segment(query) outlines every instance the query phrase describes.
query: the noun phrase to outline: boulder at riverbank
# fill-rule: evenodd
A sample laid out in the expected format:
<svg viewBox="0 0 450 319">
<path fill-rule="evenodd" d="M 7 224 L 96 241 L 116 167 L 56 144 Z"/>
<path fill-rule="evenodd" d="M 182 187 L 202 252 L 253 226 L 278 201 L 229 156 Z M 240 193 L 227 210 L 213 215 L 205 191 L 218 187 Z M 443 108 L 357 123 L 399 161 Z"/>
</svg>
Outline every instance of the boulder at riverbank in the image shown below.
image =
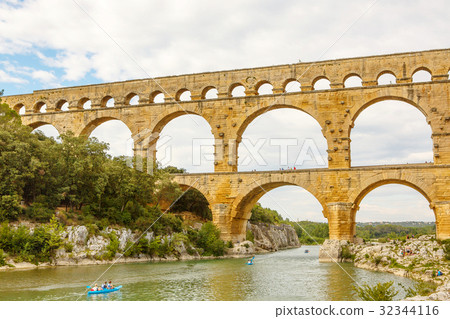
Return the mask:
<svg viewBox="0 0 450 319">
<path fill-rule="evenodd" d="M 345 261 L 345 251 L 344 251 L 349 244 L 348 241 L 342 240 L 338 240 L 326 239 L 320 247 L 319 254 L 319 262 L 340 262 Z"/>
</svg>

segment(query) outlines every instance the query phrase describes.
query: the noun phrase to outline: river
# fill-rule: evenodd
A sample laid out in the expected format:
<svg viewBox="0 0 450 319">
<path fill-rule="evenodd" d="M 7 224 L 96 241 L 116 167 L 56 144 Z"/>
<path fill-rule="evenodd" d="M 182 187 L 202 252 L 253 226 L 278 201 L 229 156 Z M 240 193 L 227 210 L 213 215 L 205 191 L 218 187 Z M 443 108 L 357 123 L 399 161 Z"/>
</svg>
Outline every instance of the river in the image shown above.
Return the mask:
<svg viewBox="0 0 450 319">
<path fill-rule="evenodd" d="M 352 286 L 354 282 L 371 284 L 393 280 L 400 292 L 396 299 L 403 298 L 403 289 L 397 286 L 397 282 L 408 287 L 415 283 L 412 280 L 386 273 L 374 272 L 356 268 L 350 264 L 318 263 L 319 246 L 303 246 L 300 248 L 281 251 L 263 255 L 257 255 L 252 266 L 246 265 L 246 259 L 229 259 L 128 264 L 117 264 L 111 267 L 102 278 L 124 286 L 121 291 L 103 295 L 87 296 L 85 286 L 91 284 L 108 269 L 111 265 L 73 266 L 48 268 L 29 270 L 0 271 L 0 300 L 357 300 Z M 311 252 L 305 254 L 305 248 Z"/>
</svg>

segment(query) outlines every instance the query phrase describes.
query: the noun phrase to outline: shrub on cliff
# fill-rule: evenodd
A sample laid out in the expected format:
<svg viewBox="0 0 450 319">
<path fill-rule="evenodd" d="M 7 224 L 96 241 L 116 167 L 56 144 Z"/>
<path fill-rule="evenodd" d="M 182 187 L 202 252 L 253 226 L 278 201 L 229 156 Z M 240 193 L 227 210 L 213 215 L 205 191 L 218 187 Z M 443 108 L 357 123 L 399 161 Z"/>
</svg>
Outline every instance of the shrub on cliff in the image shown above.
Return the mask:
<svg viewBox="0 0 450 319">
<path fill-rule="evenodd" d="M 398 294 L 398 291 L 392 286 L 394 282 L 390 280 L 389 282 L 381 283 L 371 286 L 367 284 L 363 284 L 362 286 L 355 286 L 355 291 L 356 289 L 357 294 L 362 300 L 367 301 L 392 301 L 394 297 Z"/>
<path fill-rule="evenodd" d="M 4 223 L 0 228 L 0 248 L 11 255 L 14 256 L 17 261 L 25 261 L 37 264 L 40 262 L 49 262 L 54 256 L 55 252 L 62 244 L 61 233 L 62 229 L 54 217 L 49 224 L 40 226 L 31 231 L 23 225 L 15 229 Z"/>
<path fill-rule="evenodd" d="M 427 296 L 436 291 L 437 285 L 433 282 L 428 282 L 420 281 L 414 283 L 413 287 L 406 287 L 399 283 L 399 287 L 400 286 L 405 290 L 406 294 L 406 298 L 417 296 L 417 295 L 422 296 Z"/>
</svg>

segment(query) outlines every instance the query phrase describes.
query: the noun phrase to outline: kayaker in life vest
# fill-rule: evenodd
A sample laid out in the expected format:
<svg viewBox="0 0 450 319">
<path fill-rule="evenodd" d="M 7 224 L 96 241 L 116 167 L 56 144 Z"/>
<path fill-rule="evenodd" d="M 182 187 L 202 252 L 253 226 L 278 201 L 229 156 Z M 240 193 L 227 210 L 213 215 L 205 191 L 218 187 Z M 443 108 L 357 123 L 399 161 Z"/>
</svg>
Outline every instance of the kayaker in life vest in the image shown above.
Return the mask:
<svg viewBox="0 0 450 319">
<path fill-rule="evenodd" d="M 108 287 L 106 280 L 103 285 L 100 287 L 103 289 L 107 289 L 107 285 Z"/>
<path fill-rule="evenodd" d="M 111 282 L 110 280 L 108 284 L 107 285 L 108 290 L 109 289 L 113 289 L 114 287 Z"/>
</svg>

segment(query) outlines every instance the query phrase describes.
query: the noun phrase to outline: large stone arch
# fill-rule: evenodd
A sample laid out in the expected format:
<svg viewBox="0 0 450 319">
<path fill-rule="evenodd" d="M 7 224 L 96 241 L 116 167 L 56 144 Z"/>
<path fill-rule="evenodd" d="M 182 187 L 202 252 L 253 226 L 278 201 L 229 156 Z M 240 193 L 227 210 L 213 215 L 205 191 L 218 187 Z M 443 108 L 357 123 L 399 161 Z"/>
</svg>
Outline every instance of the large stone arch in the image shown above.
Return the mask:
<svg viewBox="0 0 450 319">
<path fill-rule="evenodd" d="M 238 141 L 240 141 L 244 132 L 251 123 L 258 117 L 264 114 L 273 110 L 286 108 L 287 109 L 293 109 L 301 111 L 309 115 L 318 123 L 322 130 L 323 135 L 324 128 L 317 117 L 304 109 L 303 108 L 288 104 L 276 104 L 260 107 L 243 117 L 239 124 L 236 126 L 238 127 L 236 135 Z M 325 135 L 324 136 L 326 139 Z"/>
<path fill-rule="evenodd" d="M 435 198 L 435 192 L 433 186 L 435 180 L 435 176 L 420 176 L 416 174 L 406 174 L 399 170 L 390 170 L 385 172 L 382 174 L 377 174 L 369 178 L 363 179 L 360 185 L 349 193 L 349 201 L 355 204 L 355 209 L 357 209 L 360 203 L 365 196 L 373 190 L 381 186 L 389 184 L 401 184 L 412 188 L 420 193 L 431 203 Z"/>
<path fill-rule="evenodd" d="M 411 105 L 416 108 L 425 116 L 427 124 L 431 125 L 431 124 L 428 119 L 429 118 L 429 114 L 427 113 L 426 109 L 421 106 L 417 103 L 410 99 L 402 96 L 396 95 L 382 95 L 384 96 L 377 97 L 366 102 L 362 105 L 355 111 L 351 120 L 351 124 L 349 132 L 350 135 L 350 131 L 354 126 L 355 121 L 362 112 L 369 107 L 376 103 L 384 101 L 400 101 L 405 102 Z"/>
<path fill-rule="evenodd" d="M 214 135 L 211 123 L 204 115 L 197 106 L 197 104 L 191 103 L 184 103 L 188 106 L 185 108 L 180 108 L 180 106 L 175 106 L 157 115 L 157 117 L 152 119 L 149 127 L 144 132 L 139 134 L 139 137 L 135 141 L 135 149 L 141 151 L 144 157 L 150 157 L 155 160 L 157 152 L 156 147 L 162 131 L 168 123 L 175 119 L 184 115 L 196 115 L 201 117 L 207 123 L 212 134 Z M 192 119 L 194 125 L 198 125 L 197 120 Z"/>
<path fill-rule="evenodd" d="M 185 108 L 187 109 L 180 109 L 180 107 L 175 107 L 161 113 L 153 120 L 149 129 L 152 135 L 159 135 L 166 125 L 171 121 L 181 116 L 186 115 L 197 115 L 202 117 L 209 125 L 212 129 L 211 123 L 205 118 L 201 112 L 195 109 Z"/>
<path fill-rule="evenodd" d="M 310 104 L 308 106 L 308 110 L 288 103 L 284 104 L 273 104 L 267 103 L 267 106 L 258 106 L 252 109 L 250 109 L 246 112 L 245 116 L 240 117 L 238 122 L 236 124 L 236 130 L 234 134 L 235 141 L 232 143 L 230 143 L 230 147 L 234 147 L 228 152 L 233 155 L 230 161 L 234 163 L 235 167 L 235 171 L 238 171 L 238 158 L 243 154 L 239 154 L 239 146 L 242 140 L 243 135 L 246 130 L 258 117 L 263 115 L 271 111 L 281 109 L 290 109 L 302 112 L 308 115 L 318 125 L 317 128 L 320 128 L 320 132 L 326 142 L 326 149 L 330 148 L 330 138 L 323 133 L 325 133 L 325 129 L 324 125 L 326 125 L 324 121 L 319 121 L 319 116 L 309 111 L 314 111 L 313 109 L 309 110 Z M 327 150 L 320 149 L 320 152 Z M 313 130 L 315 132 L 319 131 Z"/>
<path fill-rule="evenodd" d="M 435 181 L 435 176 L 425 176 L 427 175 L 420 176 L 416 174 L 405 174 L 400 170 L 396 171 L 392 170 L 383 174 L 378 174 L 362 180 L 362 182 L 359 186 L 349 193 L 349 200 L 352 204 L 353 202 L 351 216 L 354 219 L 359 208 L 359 206 L 362 201 L 370 192 L 379 187 L 384 185 L 393 184 L 403 185 L 411 188 L 419 192 L 430 204 L 430 208 L 435 199 L 435 191 L 433 185 Z"/>
<path fill-rule="evenodd" d="M 358 191 L 356 191 L 351 194 L 353 203 L 351 210 L 351 218 L 354 222 L 356 219 L 356 215 L 360 207 L 362 200 L 372 191 L 382 186 L 392 184 L 402 185 L 406 186 L 415 190 L 423 196 L 429 203 L 430 207 L 433 211 L 437 228 L 436 233 L 437 237 L 442 236 L 442 232 L 440 224 L 446 224 L 441 222 L 441 218 L 440 214 L 436 212 L 433 199 L 434 197 L 434 192 L 431 186 L 425 182 L 415 176 L 403 176 L 398 178 L 384 178 L 376 181 L 376 178 L 368 179 Z M 356 233 L 356 227 L 353 230 L 353 237 Z M 356 194 L 359 191 L 357 195 Z"/>
<path fill-rule="evenodd" d="M 119 117 L 116 117 L 105 116 L 101 117 L 95 118 L 89 121 L 88 119 L 87 123 L 88 122 L 82 129 L 78 135 L 80 136 L 84 136 L 89 137 L 93 130 L 95 129 L 102 124 L 108 121 L 112 120 L 116 120 L 120 121 L 126 125 L 131 132 L 133 132 L 131 123 L 126 123 L 128 122 L 124 120 Z"/>
<path fill-rule="evenodd" d="M 185 192 L 191 189 L 195 190 L 199 192 L 205 197 L 208 202 L 210 208 L 212 211 L 212 206 L 214 203 L 214 199 L 211 197 L 209 192 L 207 188 L 204 187 L 204 184 L 193 181 L 195 182 L 191 185 L 192 184 L 183 183 L 179 183 L 179 185 L 182 191 Z M 213 216 L 213 222 L 214 220 L 214 214 Z"/>
<path fill-rule="evenodd" d="M 64 132 L 64 130 L 50 122 L 42 121 L 35 121 L 37 122 L 33 122 L 26 125 L 30 127 L 34 130 L 42 126 L 46 125 L 50 125 L 54 127 L 58 132 L 60 134 Z"/>
<path fill-rule="evenodd" d="M 295 178 L 290 181 L 285 176 L 279 176 L 250 183 L 245 189 L 240 190 L 239 194 L 233 202 L 231 211 L 230 222 L 230 234 L 233 239 L 241 240 L 245 237 L 247 221 L 250 219 L 251 214 L 251 210 L 258 200 L 268 192 L 279 187 L 286 186 L 297 186 L 309 192 L 319 202 L 323 209 L 322 213 L 326 219 L 327 217 L 327 211 L 326 202 L 324 197 L 313 184 L 307 181 Z"/>
<path fill-rule="evenodd" d="M 356 121 L 361 114 L 367 109 L 373 105 L 380 102 L 387 101 L 399 101 L 405 103 L 413 108 L 417 109 L 424 117 L 424 123 L 428 125 L 431 129 L 431 133 L 428 137 L 432 138 L 433 134 L 439 129 L 437 127 L 439 124 L 433 120 L 430 120 L 430 106 L 426 105 L 426 102 L 421 103 L 421 105 L 409 98 L 399 95 L 383 95 L 378 97 L 372 98 L 353 110 L 353 115 L 350 120 L 348 130 L 348 140 L 351 141 L 351 134 L 354 127 Z M 348 153 L 349 151 L 349 158 L 353 158 L 356 153 L 352 153 L 352 143 L 350 143 Z M 430 138 L 429 149 L 433 153 L 437 150 L 433 146 L 433 142 Z M 373 165 L 372 163 L 368 165 Z"/>
</svg>

